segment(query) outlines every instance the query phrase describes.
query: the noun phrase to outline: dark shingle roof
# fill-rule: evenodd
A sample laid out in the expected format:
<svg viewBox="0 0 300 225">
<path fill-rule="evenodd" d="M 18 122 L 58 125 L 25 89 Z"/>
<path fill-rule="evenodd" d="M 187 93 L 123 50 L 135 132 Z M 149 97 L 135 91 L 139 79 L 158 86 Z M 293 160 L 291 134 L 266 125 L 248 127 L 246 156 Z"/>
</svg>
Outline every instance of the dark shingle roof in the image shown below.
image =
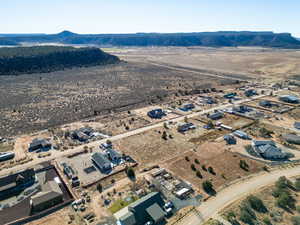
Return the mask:
<svg viewBox="0 0 300 225">
<path fill-rule="evenodd" d="M 55 181 L 50 181 L 44 186 L 44 190 L 41 192 L 40 192 L 32 197 L 31 198 L 33 207 L 49 201 L 63 195 L 62 191 L 59 186 Z"/>
<path fill-rule="evenodd" d="M 2 177 L 0 179 L 0 191 L 2 191 L 12 187 L 16 186 L 16 182 L 18 177 L 22 177 L 22 178 L 26 183 L 29 179 L 30 181 L 35 174 L 35 173 L 33 169 L 29 169 L 22 171 L 18 173 L 13 174 L 8 176 Z"/>
</svg>

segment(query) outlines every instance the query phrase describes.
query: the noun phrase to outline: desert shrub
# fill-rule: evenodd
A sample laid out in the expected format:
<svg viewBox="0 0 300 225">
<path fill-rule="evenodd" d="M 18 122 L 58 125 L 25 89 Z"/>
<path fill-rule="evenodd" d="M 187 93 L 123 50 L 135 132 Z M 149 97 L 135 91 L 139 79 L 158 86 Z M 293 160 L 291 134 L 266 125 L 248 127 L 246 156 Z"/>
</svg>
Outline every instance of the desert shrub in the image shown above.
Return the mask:
<svg viewBox="0 0 300 225">
<path fill-rule="evenodd" d="M 207 171 L 207 169 L 205 165 L 202 165 L 202 169 L 205 171 Z"/>
<path fill-rule="evenodd" d="M 300 191 L 300 179 L 296 179 L 295 183 L 294 184 L 294 188 L 298 191 Z"/>
<path fill-rule="evenodd" d="M 203 177 L 200 171 L 198 169 L 196 172 L 196 176 L 202 179 Z"/>
<path fill-rule="evenodd" d="M 287 192 L 281 192 L 276 201 L 276 205 L 281 208 L 285 209 L 292 208 L 292 209 L 295 208 L 295 201 L 291 195 Z"/>
<path fill-rule="evenodd" d="M 249 169 L 249 166 L 245 160 L 240 160 L 239 164 L 240 168 L 246 171 L 250 170 Z"/>
<path fill-rule="evenodd" d="M 272 225 L 271 221 L 268 217 L 264 217 L 262 221 L 263 221 L 264 224 L 268 225 Z"/>
<path fill-rule="evenodd" d="M 300 205 L 296 206 L 296 209 L 299 214 L 300 212 Z"/>
<path fill-rule="evenodd" d="M 96 187 L 99 193 L 101 193 L 103 191 L 103 187 L 100 183 L 96 185 L 98 186 Z"/>
<path fill-rule="evenodd" d="M 133 179 L 135 178 L 135 172 L 133 168 L 131 167 L 127 167 L 126 170 L 125 170 L 128 177 L 128 178 Z"/>
<path fill-rule="evenodd" d="M 244 200 L 241 205 L 240 208 L 240 220 L 245 223 L 251 225 L 255 224 L 254 223 L 254 220 L 256 220 L 256 216 L 254 212 L 250 207 L 247 201 Z"/>
<path fill-rule="evenodd" d="M 214 194 L 215 192 L 214 187 L 213 189 L 213 185 L 210 181 L 206 180 L 208 181 L 204 181 L 202 184 L 203 189 L 206 193 L 210 194 Z"/>
<path fill-rule="evenodd" d="M 266 138 L 270 138 L 274 132 L 267 129 L 263 127 L 259 129 L 260 136 Z"/>
<path fill-rule="evenodd" d="M 291 219 L 292 224 L 295 225 L 300 225 L 300 216 L 293 216 Z"/>
<path fill-rule="evenodd" d="M 208 167 L 208 172 L 214 175 L 216 175 L 216 174 L 212 167 Z"/>
<path fill-rule="evenodd" d="M 168 139 L 168 135 L 167 135 L 166 131 L 163 131 L 162 135 L 162 139 L 167 140 Z"/>
<path fill-rule="evenodd" d="M 191 161 L 190 160 L 188 156 L 185 156 L 185 160 L 187 161 Z"/>
<path fill-rule="evenodd" d="M 196 171 L 196 168 L 194 164 L 191 164 L 191 169 L 194 171 Z"/>
<path fill-rule="evenodd" d="M 251 195 L 247 197 L 247 201 L 251 207 L 253 209 L 258 212 L 265 213 L 267 212 L 267 209 L 264 204 L 262 200 L 255 196 Z"/>
<path fill-rule="evenodd" d="M 199 160 L 197 159 L 194 160 L 194 161 L 196 164 L 200 164 Z"/>
</svg>

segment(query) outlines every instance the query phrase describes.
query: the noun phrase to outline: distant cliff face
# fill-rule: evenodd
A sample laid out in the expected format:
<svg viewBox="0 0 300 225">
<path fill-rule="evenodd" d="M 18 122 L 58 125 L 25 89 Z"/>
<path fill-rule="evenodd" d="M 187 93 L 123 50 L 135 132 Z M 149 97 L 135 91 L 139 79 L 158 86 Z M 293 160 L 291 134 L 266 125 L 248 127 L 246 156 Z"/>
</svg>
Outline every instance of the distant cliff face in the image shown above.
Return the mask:
<svg viewBox="0 0 300 225">
<path fill-rule="evenodd" d="M 82 67 L 111 64 L 117 63 L 121 60 L 117 57 L 104 52 L 97 48 L 77 48 L 69 47 L 47 46 L 37 46 L 35 47 L 27 47 L 5 48 L 0 48 L 0 75 L 15 75 L 29 73 L 43 73 L 61 70 L 68 68 L 78 67 Z"/>
<path fill-rule="evenodd" d="M 6 37 L 6 39 L 16 43 L 25 42 L 55 42 L 69 44 L 94 44 L 101 45 L 124 46 L 207 46 L 214 47 L 237 46 L 256 46 L 269 47 L 292 48 L 300 48 L 300 41 L 293 37 L 288 33 L 258 32 L 213 32 L 191 33 L 148 33 L 126 34 L 92 34 L 86 35 L 76 34 L 68 31 L 64 31 L 58 34 L 48 35 L 20 36 L 21 35 Z"/>
</svg>

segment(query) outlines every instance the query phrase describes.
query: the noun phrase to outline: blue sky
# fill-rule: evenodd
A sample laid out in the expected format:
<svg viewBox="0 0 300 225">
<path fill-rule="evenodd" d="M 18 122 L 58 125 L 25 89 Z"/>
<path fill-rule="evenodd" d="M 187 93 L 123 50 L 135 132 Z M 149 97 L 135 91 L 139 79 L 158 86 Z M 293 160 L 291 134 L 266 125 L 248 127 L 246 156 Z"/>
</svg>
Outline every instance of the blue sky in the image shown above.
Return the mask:
<svg viewBox="0 0 300 225">
<path fill-rule="evenodd" d="M 228 30 L 246 30 L 284 32 L 290 32 L 295 36 L 300 37 L 300 0 L 153 0 L 149 1 L 141 0 L 5 0 L 1 2 L 0 11 L 0 33 L 57 33 L 63 30 L 69 30 L 78 33 L 124 33 L 147 32 L 194 32 Z"/>
</svg>

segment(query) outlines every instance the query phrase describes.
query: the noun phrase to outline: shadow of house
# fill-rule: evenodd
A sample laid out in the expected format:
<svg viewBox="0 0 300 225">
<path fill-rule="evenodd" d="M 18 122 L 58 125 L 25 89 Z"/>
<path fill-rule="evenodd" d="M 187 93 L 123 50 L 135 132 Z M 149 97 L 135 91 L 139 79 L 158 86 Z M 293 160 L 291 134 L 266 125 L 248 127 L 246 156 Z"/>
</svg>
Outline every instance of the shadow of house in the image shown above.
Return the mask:
<svg viewBox="0 0 300 225">
<path fill-rule="evenodd" d="M 28 169 L 18 173 L 3 177 L 0 178 L 0 200 L 2 200 L 10 197 L 16 195 L 21 192 L 25 189 L 31 186 L 35 183 L 36 178 L 35 173 L 33 169 Z"/>
<path fill-rule="evenodd" d="M 30 143 L 28 151 L 30 152 L 37 151 L 35 152 L 43 151 L 47 151 L 51 149 L 52 145 L 48 140 L 40 138 L 37 138 L 35 139 Z"/>
</svg>

